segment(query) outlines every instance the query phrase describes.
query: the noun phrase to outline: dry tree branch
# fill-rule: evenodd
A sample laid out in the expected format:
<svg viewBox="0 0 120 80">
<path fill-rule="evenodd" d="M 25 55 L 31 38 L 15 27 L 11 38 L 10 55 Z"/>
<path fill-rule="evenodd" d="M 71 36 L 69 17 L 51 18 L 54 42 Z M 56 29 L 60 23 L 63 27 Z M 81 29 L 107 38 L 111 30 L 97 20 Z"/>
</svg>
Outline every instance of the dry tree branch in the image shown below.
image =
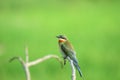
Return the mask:
<svg viewBox="0 0 120 80">
<path fill-rule="evenodd" d="M 30 71 L 29 72 L 29 67 L 40 63 L 51 58 L 55 58 L 57 60 L 62 64 L 60 65 L 63 65 L 62 60 L 56 55 L 48 55 L 33 61 L 29 62 L 28 48 L 26 47 L 25 51 L 26 57 L 26 61 L 25 61 L 20 57 L 14 57 L 10 59 L 10 63 L 11 62 L 16 59 L 21 63 L 24 69 L 26 76 L 26 80 L 31 80 Z"/>
<path fill-rule="evenodd" d="M 21 63 L 24 69 L 26 76 L 26 80 L 31 80 L 30 77 L 30 73 L 27 65 L 21 57 L 14 57 L 10 59 L 10 63 L 11 62 L 16 59 Z"/>
<path fill-rule="evenodd" d="M 33 66 L 37 64 L 42 62 L 51 58 L 55 58 L 57 60 L 62 64 L 62 60 L 60 60 L 60 58 L 58 56 L 54 55 L 49 55 L 45 56 L 34 61 L 29 62 L 28 65 L 29 66 Z"/>
<path fill-rule="evenodd" d="M 76 71 L 72 60 L 68 57 L 66 58 L 69 60 L 72 72 L 71 78 L 72 80 L 76 80 Z"/>
</svg>

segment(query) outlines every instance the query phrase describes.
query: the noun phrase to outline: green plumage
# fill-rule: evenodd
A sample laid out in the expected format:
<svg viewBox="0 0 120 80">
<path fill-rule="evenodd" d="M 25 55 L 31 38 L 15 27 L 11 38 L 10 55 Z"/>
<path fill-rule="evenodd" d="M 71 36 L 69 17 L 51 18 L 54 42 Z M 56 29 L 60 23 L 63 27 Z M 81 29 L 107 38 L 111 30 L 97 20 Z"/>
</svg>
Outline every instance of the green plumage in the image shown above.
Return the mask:
<svg viewBox="0 0 120 80">
<path fill-rule="evenodd" d="M 59 43 L 60 48 L 62 53 L 64 56 L 63 55 L 64 59 L 64 65 L 66 62 L 66 58 L 68 57 L 72 60 L 75 67 L 78 71 L 81 77 L 82 77 L 82 73 L 80 69 L 80 66 L 78 65 L 78 61 L 76 57 L 76 53 L 73 48 L 69 41 L 66 39 L 66 41 L 62 42 Z"/>
</svg>

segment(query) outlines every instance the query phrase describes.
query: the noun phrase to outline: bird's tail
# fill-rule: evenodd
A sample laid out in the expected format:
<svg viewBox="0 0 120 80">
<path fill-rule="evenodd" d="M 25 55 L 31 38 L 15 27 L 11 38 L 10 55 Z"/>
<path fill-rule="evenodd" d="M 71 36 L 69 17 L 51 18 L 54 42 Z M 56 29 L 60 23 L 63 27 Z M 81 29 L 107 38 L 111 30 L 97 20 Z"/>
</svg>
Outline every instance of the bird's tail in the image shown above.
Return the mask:
<svg viewBox="0 0 120 80">
<path fill-rule="evenodd" d="M 73 63 L 75 67 L 78 71 L 81 77 L 83 77 L 82 72 L 79 65 L 78 66 L 78 62 L 75 60 L 73 60 Z"/>
</svg>

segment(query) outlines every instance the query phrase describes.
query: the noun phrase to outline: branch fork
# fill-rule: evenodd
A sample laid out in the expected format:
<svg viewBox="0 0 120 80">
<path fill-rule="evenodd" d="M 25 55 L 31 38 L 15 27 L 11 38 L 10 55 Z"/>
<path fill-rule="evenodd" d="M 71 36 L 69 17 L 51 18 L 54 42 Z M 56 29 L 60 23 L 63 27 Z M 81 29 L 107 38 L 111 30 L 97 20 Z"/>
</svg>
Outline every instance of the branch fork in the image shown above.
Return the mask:
<svg viewBox="0 0 120 80">
<path fill-rule="evenodd" d="M 28 48 L 26 47 L 25 51 L 26 57 L 26 61 L 25 61 L 20 57 L 12 57 L 14 58 L 10 59 L 10 62 L 16 59 L 21 63 L 24 69 L 26 77 L 26 80 L 31 80 L 31 78 L 29 68 L 30 67 L 40 63 L 51 58 L 54 58 L 61 63 L 62 66 L 62 60 L 56 55 L 51 55 L 51 54 L 38 59 L 30 62 L 29 61 Z"/>
</svg>

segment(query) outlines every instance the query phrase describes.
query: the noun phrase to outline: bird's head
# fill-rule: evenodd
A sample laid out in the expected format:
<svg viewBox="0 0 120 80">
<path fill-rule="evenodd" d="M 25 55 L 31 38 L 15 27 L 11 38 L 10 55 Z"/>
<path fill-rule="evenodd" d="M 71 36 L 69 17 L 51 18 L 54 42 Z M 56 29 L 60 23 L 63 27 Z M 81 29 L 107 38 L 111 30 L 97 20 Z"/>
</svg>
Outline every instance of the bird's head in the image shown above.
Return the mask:
<svg viewBox="0 0 120 80">
<path fill-rule="evenodd" d="M 56 36 L 58 39 L 60 43 L 63 42 L 67 41 L 67 37 L 64 35 L 60 35 Z"/>
</svg>

